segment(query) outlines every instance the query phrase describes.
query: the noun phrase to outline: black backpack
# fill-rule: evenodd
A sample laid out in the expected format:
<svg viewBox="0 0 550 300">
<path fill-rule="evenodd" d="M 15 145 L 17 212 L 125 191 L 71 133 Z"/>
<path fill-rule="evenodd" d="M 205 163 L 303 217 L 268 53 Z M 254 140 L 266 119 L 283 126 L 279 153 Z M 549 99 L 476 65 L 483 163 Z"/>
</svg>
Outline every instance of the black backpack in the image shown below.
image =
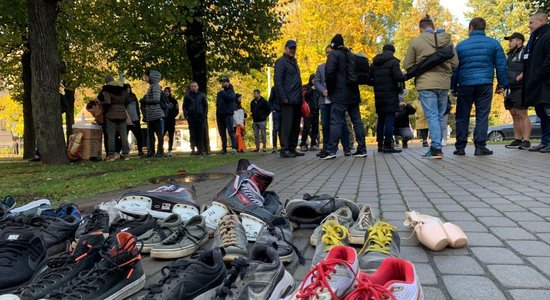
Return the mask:
<svg viewBox="0 0 550 300">
<path fill-rule="evenodd" d="M 419 76 L 437 66 L 453 58 L 454 56 L 454 48 L 452 44 L 448 46 L 440 48 L 437 41 L 437 34 L 434 32 L 435 43 L 436 47 L 436 51 L 421 62 L 407 69 L 406 80 Z"/>
<path fill-rule="evenodd" d="M 355 54 L 351 52 L 345 52 L 346 56 L 346 81 L 350 84 L 354 84 L 363 85 L 367 84 L 369 77 L 369 67 L 368 58 L 362 54 Z"/>
</svg>

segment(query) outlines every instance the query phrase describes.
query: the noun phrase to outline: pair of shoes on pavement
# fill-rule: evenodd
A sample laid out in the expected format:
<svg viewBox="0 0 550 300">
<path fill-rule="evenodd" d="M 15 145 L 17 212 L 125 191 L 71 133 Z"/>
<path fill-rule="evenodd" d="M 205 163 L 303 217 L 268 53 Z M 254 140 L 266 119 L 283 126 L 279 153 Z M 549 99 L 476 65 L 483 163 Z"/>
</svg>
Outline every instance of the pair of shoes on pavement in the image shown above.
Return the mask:
<svg viewBox="0 0 550 300">
<path fill-rule="evenodd" d="M 515 139 L 514 140 L 509 143 L 510 144 L 505 145 L 506 148 L 511 149 L 518 149 L 525 150 L 531 148 L 531 144 L 529 140 L 525 140 Z"/>
<path fill-rule="evenodd" d="M 478 147 L 480 148 L 476 148 L 474 154 L 476 156 L 486 156 L 493 155 L 493 151 L 485 147 Z M 456 149 L 453 153 L 453 154 L 458 156 L 462 156 L 466 155 L 465 150 L 466 149 Z"/>
<path fill-rule="evenodd" d="M 550 153 L 550 145 L 542 144 L 538 144 L 540 145 L 534 146 L 528 149 L 528 151 L 532 152 L 549 153 Z"/>
<path fill-rule="evenodd" d="M 150 256 L 154 258 L 165 259 L 183 258 L 191 255 L 194 253 L 209 240 L 209 233 L 204 219 L 201 215 L 197 215 L 184 222 L 180 222 L 176 227 L 173 223 L 170 229 L 166 228 L 166 231 L 158 230 L 147 240 L 147 244 Z M 162 233 L 166 234 L 174 230 L 167 238 L 162 239 Z M 174 223 L 178 223 L 177 216 L 172 222 Z M 152 243 L 159 240 L 163 240 L 155 244 Z"/>
<path fill-rule="evenodd" d="M 374 274 L 368 274 L 360 271 L 357 253 L 353 247 L 335 246 L 328 252 L 327 257 L 314 266 L 304 278 L 300 286 L 291 296 L 291 300 L 305 299 L 310 300 L 316 299 L 351 300 L 382 299 L 413 300 L 424 299 L 422 288 L 413 264 L 409 261 L 397 258 L 386 258 L 381 264 L 379 269 Z"/>
<path fill-rule="evenodd" d="M 352 154 L 350 150 L 345 150 L 344 152 L 344 156 L 352 156 L 358 158 L 367 157 L 368 155 L 366 150 L 364 151 L 357 150 Z M 332 153 L 328 151 L 326 151 L 317 156 L 321 159 L 326 160 L 332 159 L 337 157 L 336 154 L 337 153 Z"/>
<path fill-rule="evenodd" d="M 406 212 L 406 217 L 404 225 L 413 228 L 419 241 L 425 246 L 433 251 L 441 251 L 448 246 L 452 248 L 462 248 L 466 246 L 468 241 L 467 237 L 463 230 L 458 226 L 448 222 L 444 223 L 438 218 L 432 216 L 419 214 L 417 211 Z"/>
</svg>

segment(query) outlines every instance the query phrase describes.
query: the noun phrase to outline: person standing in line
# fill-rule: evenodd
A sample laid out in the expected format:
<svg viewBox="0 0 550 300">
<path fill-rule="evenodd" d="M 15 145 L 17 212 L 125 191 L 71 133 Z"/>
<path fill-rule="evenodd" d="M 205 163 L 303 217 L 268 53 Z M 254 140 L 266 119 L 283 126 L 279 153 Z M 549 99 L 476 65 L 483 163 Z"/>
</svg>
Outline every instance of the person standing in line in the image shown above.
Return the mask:
<svg viewBox="0 0 550 300">
<path fill-rule="evenodd" d="M 166 100 L 167 110 L 164 128 L 164 134 L 168 133 L 168 140 L 169 138 L 168 144 L 169 148 L 168 149 L 168 156 L 170 157 L 174 154 L 172 153 L 174 140 L 175 131 L 176 119 L 179 114 L 179 105 L 177 101 L 173 96 L 171 92 L 171 87 L 164 87 L 164 93 Z"/>
<path fill-rule="evenodd" d="M 272 141 L 273 149 L 271 153 L 273 154 L 278 152 L 277 141 L 281 142 L 280 130 L 282 117 L 281 112 L 279 99 L 276 95 L 276 90 L 274 85 L 270 92 L 268 103 L 271 109 L 272 115 Z"/>
<path fill-rule="evenodd" d="M 266 134 L 266 121 L 271 111 L 269 104 L 261 95 L 259 90 L 255 89 L 253 92 L 253 99 L 250 105 L 250 109 L 252 116 L 253 122 L 252 126 L 254 134 L 256 148 L 252 152 L 260 152 L 260 140 L 263 145 L 262 151 L 267 153 L 266 144 L 267 137 Z"/>
<path fill-rule="evenodd" d="M 276 60 L 275 65 L 274 78 L 276 93 L 280 103 L 282 116 L 281 125 L 281 149 L 280 156 L 284 158 L 288 158 L 305 155 L 303 153 L 296 150 L 300 128 L 302 96 L 302 83 L 300 74 L 300 70 L 297 63 L 296 56 L 297 43 L 293 40 L 288 40 L 285 45 L 285 51 L 282 57 Z"/>
<path fill-rule="evenodd" d="M 139 106 L 139 102 L 136 95 L 132 91 L 132 87 L 128 84 L 128 97 L 130 98 L 130 102 L 127 107 L 127 111 L 130 118 L 133 124 L 127 126 L 127 135 L 131 131 L 136 139 L 138 154 L 141 158 L 144 156 L 143 150 L 143 146 L 141 124 L 141 115 Z"/>
<path fill-rule="evenodd" d="M 429 150 L 423 156 L 423 158 L 430 159 L 442 159 L 443 155 L 441 142 L 442 138 L 442 133 L 447 126 L 443 120 L 447 105 L 449 90 L 451 83 L 452 71 L 458 66 L 459 60 L 455 52 L 452 58 L 436 66 L 420 75 L 415 78 L 415 84 L 423 111 L 428 121 L 429 130 L 431 138 L 431 145 Z M 435 25 L 429 15 L 419 21 L 419 29 L 421 34 L 410 42 L 403 64 L 406 71 L 422 62 L 433 54 L 439 49 L 452 45 L 451 36 L 443 30 L 435 30 Z"/>
<path fill-rule="evenodd" d="M 524 67 L 523 58 L 525 48 L 523 44 L 525 40 L 523 34 L 516 32 L 505 38 L 509 43 L 509 49 L 507 57 L 507 72 L 509 87 L 504 93 L 504 102 L 506 110 L 509 110 L 513 120 L 514 140 L 505 146 L 507 149 L 527 149 L 531 147 L 530 139 L 531 131 L 531 123 L 528 114 L 528 107 L 524 107 L 522 99 L 523 89 L 523 82 L 521 79 Z"/>
<path fill-rule="evenodd" d="M 183 109 L 184 116 L 188 123 L 190 138 L 190 143 L 192 147 L 196 147 L 197 151 L 192 150 L 192 154 L 201 155 L 205 155 L 206 151 L 203 137 L 205 120 L 208 112 L 208 106 L 205 94 L 199 91 L 199 87 L 197 82 L 192 82 L 189 87 L 189 92 L 185 93 L 183 104 Z"/>
<path fill-rule="evenodd" d="M 524 67 L 523 78 L 524 82 L 523 101 L 525 107 L 534 106 L 537 115 L 540 119 L 542 136 L 540 144 L 529 148 L 529 151 L 533 152 L 550 153 L 550 28 L 548 15 L 541 12 L 537 12 L 530 17 L 529 26 L 531 33 L 524 56 Z"/>
<path fill-rule="evenodd" d="M 157 147 L 156 158 L 164 157 L 163 142 L 162 120 L 165 114 L 161 107 L 160 103 L 162 98 L 161 94 L 163 93 L 159 83 L 161 79 L 161 73 L 155 70 L 149 70 L 144 76 L 144 80 L 150 84 L 150 85 L 142 101 L 142 108 L 145 104 L 145 118 L 147 122 L 148 142 L 148 150 L 147 157 L 151 157 L 155 156 L 155 135 L 157 139 Z"/>
<path fill-rule="evenodd" d="M 236 106 L 236 97 L 234 89 L 227 77 L 224 77 L 219 80 L 223 88 L 217 93 L 216 108 L 216 116 L 218 129 L 222 143 L 222 149 L 221 154 L 227 154 L 227 135 L 229 135 L 232 150 L 230 151 L 235 154 L 237 150 L 234 128 L 233 127 L 233 116 Z"/>
<path fill-rule="evenodd" d="M 345 113 L 348 112 L 354 128 L 357 144 L 357 149 L 353 156 L 356 157 L 367 157 L 367 153 L 364 128 L 359 110 L 360 96 L 358 84 L 354 82 L 349 82 L 346 76 L 347 66 L 346 62 L 348 55 L 353 55 L 348 48 L 344 47 L 344 40 L 341 34 L 336 34 L 331 41 L 331 45 L 334 51 L 330 52 L 326 63 L 325 70 L 326 81 L 328 93 L 332 103 L 331 112 L 330 139 L 327 151 L 318 157 L 325 160 L 336 158 L 337 144 L 341 137 L 342 133 L 342 126 L 345 126 Z"/>
<path fill-rule="evenodd" d="M 303 91 L 305 91 L 304 97 L 310 109 L 310 115 L 306 117 L 303 117 L 303 126 L 301 136 L 301 142 L 300 146 L 302 151 L 308 151 L 307 139 L 309 136 L 310 140 L 310 145 L 309 150 L 314 151 L 318 151 L 319 131 L 319 99 L 318 101 L 319 95 L 316 90 L 315 84 L 315 74 L 311 74 L 309 78 L 309 82 L 303 87 Z"/>
<path fill-rule="evenodd" d="M 237 147 L 237 152 L 244 153 L 246 149 L 246 145 L 244 135 L 245 137 L 245 119 L 247 118 L 247 114 L 242 105 L 242 95 L 237 93 L 236 96 L 236 109 L 233 116 L 233 122 Z"/>
</svg>

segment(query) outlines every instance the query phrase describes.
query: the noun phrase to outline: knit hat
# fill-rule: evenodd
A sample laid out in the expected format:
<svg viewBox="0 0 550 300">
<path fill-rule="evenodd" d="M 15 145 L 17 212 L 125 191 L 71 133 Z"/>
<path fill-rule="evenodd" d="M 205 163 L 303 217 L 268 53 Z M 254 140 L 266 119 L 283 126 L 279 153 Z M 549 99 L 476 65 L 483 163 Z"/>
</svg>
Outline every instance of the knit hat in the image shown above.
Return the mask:
<svg viewBox="0 0 550 300">
<path fill-rule="evenodd" d="M 395 47 L 394 46 L 390 44 L 385 44 L 387 45 L 384 45 L 382 50 L 385 52 L 386 51 L 391 51 L 393 53 L 397 52 L 396 51 Z"/>
<path fill-rule="evenodd" d="M 331 43 L 332 48 L 336 48 L 344 45 L 344 41 L 342 36 L 341 34 L 337 34 L 332 38 Z"/>
</svg>

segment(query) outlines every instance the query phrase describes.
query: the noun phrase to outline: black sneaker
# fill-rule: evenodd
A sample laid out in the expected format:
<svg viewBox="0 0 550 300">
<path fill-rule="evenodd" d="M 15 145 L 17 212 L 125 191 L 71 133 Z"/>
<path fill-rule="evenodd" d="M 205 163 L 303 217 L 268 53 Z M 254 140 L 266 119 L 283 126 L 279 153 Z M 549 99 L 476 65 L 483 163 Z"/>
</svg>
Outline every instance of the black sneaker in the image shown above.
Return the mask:
<svg viewBox="0 0 550 300">
<path fill-rule="evenodd" d="M 100 299 L 124 299 L 140 291 L 145 286 L 145 275 L 142 268 L 140 250 L 136 243 L 136 238 L 131 234 L 127 232 L 119 232 L 114 237 L 108 239 L 105 244 L 108 250 L 104 252 L 100 251 L 101 260 L 89 271 L 82 274 L 63 289 L 59 289 L 51 293 L 48 299 L 87 299 L 91 300 Z"/>
<path fill-rule="evenodd" d="M 156 226 L 156 222 L 154 218 L 150 215 L 145 215 L 140 218 L 134 220 L 120 219 L 112 224 L 109 231 L 110 235 L 113 235 L 118 232 L 128 232 L 136 236 L 140 236 L 144 234 L 148 231 L 152 229 Z"/>
<path fill-rule="evenodd" d="M 68 243 L 72 240 L 79 225 L 79 222 L 74 215 L 68 215 L 63 218 L 44 216 L 36 216 L 26 220 L 25 225 L 29 227 L 34 231 L 38 232 L 42 235 L 45 245 L 48 250 L 48 255 L 59 253 L 65 251 L 68 247 Z"/>
<path fill-rule="evenodd" d="M 319 225 L 323 219 L 343 206 L 347 206 L 352 211 L 353 219 L 357 219 L 361 208 L 354 202 L 348 199 L 335 197 L 327 194 L 319 195 L 312 195 L 305 193 L 302 199 L 293 199 L 286 201 L 285 206 L 287 216 L 290 221 L 302 224 L 315 224 Z"/>
<path fill-rule="evenodd" d="M 355 157 L 367 157 L 368 155 L 366 151 L 362 151 L 358 150 L 352 154 L 354 158 Z"/>
<path fill-rule="evenodd" d="M 67 252 L 59 256 L 50 258 L 46 263 L 46 268 L 28 285 L 20 288 L 19 299 L 24 300 L 31 300 L 43 298 L 51 292 L 67 285 L 82 272 L 92 269 L 97 261 L 99 256 L 99 251 L 104 242 L 104 238 L 101 233 L 96 232 L 91 234 L 81 236 L 80 240 L 72 252 Z"/>
<path fill-rule="evenodd" d="M 281 261 L 284 263 L 291 263 L 295 252 L 300 262 L 303 266 L 305 260 L 301 253 L 293 243 L 293 232 L 288 220 L 286 217 L 278 217 L 272 221 L 272 225 L 265 225 L 261 230 L 255 243 L 257 245 L 271 246 L 276 243 L 277 247 L 277 252 Z"/>
<path fill-rule="evenodd" d="M 403 141 L 402 146 L 403 150 L 404 149 L 408 148 L 408 141 Z"/>
<path fill-rule="evenodd" d="M 505 145 L 506 148 L 511 149 L 520 149 L 518 148 L 522 145 L 522 141 L 518 139 L 516 139 L 509 143 L 510 144 Z"/>
<path fill-rule="evenodd" d="M 297 151 L 296 149 L 292 150 L 290 152 L 297 156 L 304 156 L 305 154 L 305 153 Z"/>
<path fill-rule="evenodd" d="M 34 232 L 26 228 L 7 227 L 0 233 L 0 279 L 0 292 L 8 292 L 29 281 L 33 275 L 45 258 L 47 253 L 47 249 L 42 238 L 40 233 Z"/>
<path fill-rule="evenodd" d="M 423 141 L 422 143 L 422 147 L 429 147 L 429 143 L 427 141 Z"/>
<path fill-rule="evenodd" d="M 531 144 L 529 140 L 523 140 L 520 146 L 519 145 L 519 149 L 525 150 L 530 148 L 531 146 Z"/>
<path fill-rule="evenodd" d="M 281 150 L 280 153 L 280 157 L 285 158 L 292 158 L 296 157 L 296 154 L 287 150 Z"/>
<path fill-rule="evenodd" d="M 84 218 L 81 222 L 78 229 L 74 235 L 77 241 L 81 236 L 95 232 L 99 232 L 103 234 L 104 237 L 107 237 L 109 233 L 109 215 L 106 211 L 96 208 L 92 213 L 92 214 Z"/>
<path fill-rule="evenodd" d="M 352 154 L 351 153 L 351 149 L 344 149 L 344 156 L 351 156 Z"/>
<path fill-rule="evenodd" d="M 400 153 L 403 151 L 395 148 L 391 146 L 383 149 L 383 153 Z"/>
<path fill-rule="evenodd" d="M 336 158 L 336 154 L 331 153 L 327 151 L 328 152 L 325 152 L 319 156 L 320 159 L 327 160 L 331 159 Z"/>
<path fill-rule="evenodd" d="M 2 219 L 7 216 L 10 210 L 12 209 L 16 206 L 16 202 L 14 198 L 13 197 L 8 195 L 9 196 L 5 196 L 3 200 L 0 201 L 0 219 Z"/>
<path fill-rule="evenodd" d="M 224 263 L 222 254 L 219 249 L 213 249 L 201 253 L 197 259 L 187 260 L 189 259 L 179 259 L 170 265 L 163 268 L 161 272 L 164 277 L 156 284 L 154 284 L 147 288 L 148 293 L 142 300 L 149 300 L 164 299 L 168 300 L 189 299 L 211 299 L 217 287 L 221 285 L 227 273 Z"/>
<path fill-rule="evenodd" d="M 475 156 L 482 156 L 489 155 L 493 155 L 493 151 L 490 150 L 484 147 L 485 148 L 476 148 L 475 152 L 474 153 Z"/>
</svg>

